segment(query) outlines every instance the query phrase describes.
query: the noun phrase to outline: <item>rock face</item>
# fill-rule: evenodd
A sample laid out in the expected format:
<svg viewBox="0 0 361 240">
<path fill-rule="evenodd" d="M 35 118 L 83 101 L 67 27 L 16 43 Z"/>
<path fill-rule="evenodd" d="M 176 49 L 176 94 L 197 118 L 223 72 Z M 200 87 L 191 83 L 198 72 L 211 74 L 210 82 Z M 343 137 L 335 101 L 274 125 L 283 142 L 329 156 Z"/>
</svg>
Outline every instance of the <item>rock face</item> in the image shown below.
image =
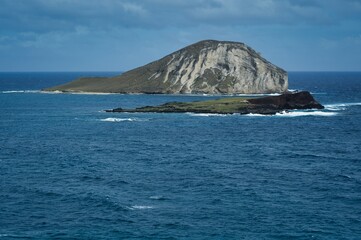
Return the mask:
<svg viewBox="0 0 361 240">
<path fill-rule="evenodd" d="M 289 93 L 283 94 L 279 96 L 274 96 L 264 97 L 260 98 L 248 99 L 248 102 L 252 104 L 257 106 L 282 110 L 297 109 L 323 109 L 324 107 L 314 99 L 312 95 L 307 91 L 303 91 L 295 93 Z"/>
<path fill-rule="evenodd" d="M 246 45 L 242 43 L 222 41 L 205 40 L 186 47 L 149 64 L 129 71 L 115 77 L 107 78 L 82 78 L 64 85 L 46 89 L 48 91 L 75 91 L 98 92 L 129 93 L 208 93 L 213 94 L 224 93 L 228 94 L 245 93 L 281 93 L 287 91 L 288 87 L 288 81 L 287 72 L 269 62 L 262 57 L 255 51 Z"/>
<path fill-rule="evenodd" d="M 172 102 L 157 106 L 147 106 L 134 109 L 126 109 L 118 108 L 110 110 L 105 110 L 108 112 L 146 112 L 169 113 L 183 113 L 187 112 L 198 113 L 211 113 L 230 114 L 234 113 L 245 114 L 275 114 L 286 110 L 303 109 L 323 109 L 324 107 L 314 99 L 310 93 L 306 91 L 301 92 L 283 94 L 279 96 L 275 96 L 256 98 L 234 97 L 236 98 L 223 98 L 215 100 L 192 102 Z"/>
</svg>

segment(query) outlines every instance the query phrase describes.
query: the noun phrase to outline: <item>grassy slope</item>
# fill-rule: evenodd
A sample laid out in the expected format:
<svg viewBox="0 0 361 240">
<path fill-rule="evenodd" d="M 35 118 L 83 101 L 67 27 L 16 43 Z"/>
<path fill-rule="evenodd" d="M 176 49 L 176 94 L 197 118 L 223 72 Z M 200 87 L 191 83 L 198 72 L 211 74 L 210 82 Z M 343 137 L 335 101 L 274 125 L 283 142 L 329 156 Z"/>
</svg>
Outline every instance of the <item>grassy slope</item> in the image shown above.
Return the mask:
<svg viewBox="0 0 361 240">
<path fill-rule="evenodd" d="M 242 112 L 246 107 L 253 105 L 248 102 L 246 98 L 238 97 L 234 98 L 225 98 L 214 100 L 203 101 L 189 102 L 174 102 L 168 103 L 158 106 L 148 106 L 135 109 L 131 110 L 123 110 L 121 111 L 138 112 L 195 112 L 218 113 L 229 113 Z"/>
</svg>

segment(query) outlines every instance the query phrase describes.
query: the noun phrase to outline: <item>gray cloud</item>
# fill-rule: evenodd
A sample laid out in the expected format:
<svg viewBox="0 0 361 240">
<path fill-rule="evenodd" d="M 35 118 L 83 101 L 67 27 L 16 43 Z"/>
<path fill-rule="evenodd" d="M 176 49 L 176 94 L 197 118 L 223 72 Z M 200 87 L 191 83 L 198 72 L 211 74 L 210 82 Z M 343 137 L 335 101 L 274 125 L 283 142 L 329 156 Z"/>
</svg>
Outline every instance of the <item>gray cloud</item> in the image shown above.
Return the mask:
<svg viewBox="0 0 361 240">
<path fill-rule="evenodd" d="M 0 56 L 7 56 L 0 60 L 0 67 L 9 66 L 20 69 L 19 61 L 23 61 L 22 66 L 29 67 L 37 65 L 36 70 L 51 64 L 52 68 L 65 69 L 119 69 L 123 70 L 140 65 L 193 42 L 207 38 L 240 41 L 248 43 L 282 66 L 282 63 L 296 69 L 299 63 L 309 63 L 307 52 L 312 50 L 316 56 L 314 61 L 325 62 L 320 56 L 329 56 L 328 52 L 339 50 L 339 57 L 349 55 L 361 56 L 360 49 L 361 19 L 361 0 L 0 0 Z M 292 56 L 301 56 L 304 60 L 299 59 L 289 60 L 293 50 Z M 354 57 L 353 64 L 359 63 L 360 57 Z M 347 61 L 340 60 L 341 64 L 347 65 Z M 49 56 L 54 58 L 48 61 Z"/>
<path fill-rule="evenodd" d="M 1 32 L 24 31 L 40 32 L 45 31 L 71 31 L 77 26 L 83 26 L 90 29 L 135 28 L 159 28 L 210 25 L 230 26 L 284 24 L 335 24 L 345 20 L 359 19 L 361 12 L 361 2 L 354 0 L 302 0 L 297 1 L 287 0 L 178 0 L 136 0 L 132 1 L 112 0 L 20 0 L 0 0 L 0 24 Z"/>
</svg>

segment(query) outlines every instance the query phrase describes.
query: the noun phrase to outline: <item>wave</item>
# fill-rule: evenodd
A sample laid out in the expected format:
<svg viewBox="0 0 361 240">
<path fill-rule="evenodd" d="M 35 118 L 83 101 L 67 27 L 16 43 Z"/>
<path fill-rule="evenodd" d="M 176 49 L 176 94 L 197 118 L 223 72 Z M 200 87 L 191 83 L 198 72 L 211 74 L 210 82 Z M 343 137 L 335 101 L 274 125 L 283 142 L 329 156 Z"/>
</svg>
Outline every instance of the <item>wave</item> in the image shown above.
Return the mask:
<svg viewBox="0 0 361 240">
<path fill-rule="evenodd" d="M 276 113 L 276 116 L 287 117 L 292 117 L 309 116 L 317 116 L 328 117 L 337 115 L 338 113 L 333 112 L 317 111 L 292 111 L 286 112 L 288 111 L 284 111 L 280 113 Z"/>
<path fill-rule="evenodd" d="M 274 115 L 253 114 L 246 114 L 246 116 L 253 117 L 294 117 L 313 116 L 319 116 L 326 117 L 335 116 L 339 113 L 332 112 L 318 111 L 284 111 L 280 113 L 277 113 Z"/>
<path fill-rule="evenodd" d="M 116 93 L 106 93 L 88 92 L 71 92 L 53 91 L 33 90 L 6 90 L 4 91 L 0 91 L 0 93 L 5 94 L 22 93 L 34 93 L 51 94 L 68 94 L 85 95 L 105 95 L 118 94 Z"/>
<path fill-rule="evenodd" d="M 116 93 L 94 92 L 66 92 L 55 90 L 57 91 L 39 91 L 40 93 L 49 94 L 66 94 L 83 95 L 111 95 L 115 94 L 119 95 L 121 94 Z"/>
<path fill-rule="evenodd" d="M 208 113 L 185 113 L 190 116 L 205 117 L 224 117 L 232 115 L 230 114 L 224 114 Z"/>
<path fill-rule="evenodd" d="M 255 94 L 230 94 L 225 96 L 235 96 L 250 97 L 255 97 L 270 96 L 278 96 L 282 94 L 280 93 L 267 93 L 261 94 L 263 93 L 259 93 Z"/>
<path fill-rule="evenodd" d="M 289 92 L 297 92 L 301 90 L 295 89 L 288 89 Z"/>
<path fill-rule="evenodd" d="M 166 198 L 164 196 L 160 195 L 153 195 L 155 196 L 150 196 L 149 199 L 156 200 L 165 200 Z"/>
<path fill-rule="evenodd" d="M 252 117 L 266 117 L 273 116 L 275 115 L 270 115 L 260 114 L 248 113 L 250 114 L 245 114 L 245 116 Z"/>
<path fill-rule="evenodd" d="M 128 207 L 128 209 L 133 210 L 140 210 L 151 209 L 155 208 L 153 206 L 141 205 L 134 205 L 130 207 Z"/>
<path fill-rule="evenodd" d="M 319 116 L 326 117 L 335 116 L 339 114 L 338 111 L 343 111 L 347 109 L 348 107 L 357 106 L 361 106 L 361 102 L 356 102 L 354 103 L 343 103 L 329 104 L 325 105 L 325 109 L 322 111 L 317 110 L 311 111 L 301 111 L 297 110 L 291 111 L 284 111 L 280 113 L 276 113 L 275 115 L 252 114 L 247 114 L 247 116 L 252 117 L 260 117 L 271 116 L 288 117 L 292 117 L 313 116 Z"/>
<path fill-rule="evenodd" d="M 10 90 L 6 91 L 0 91 L 0 93 L 6 94 L 19 93 L 39 93 L 42 91 L 38 90 Z"/>
<path fill-rule="evenodd" d="M 303 111 L 296 110 L 292 111 L 283 111 L 279 113 L 273 114 L 265 114 L 251 113 L 243 115 L 243 116 L 254 117 L 295 117 L 312 116 L 329 117 L 338 115 L 338 113 L 336 112 L 325 111 L 313 110 Z M 186 113 L 187 115 L 201 117 L 223 117 L 236 115 L 238 114 L 228 114 L 198 113 Z"/>
<path fill-rule="evenodd" d="M 339 111 L 346 110 L 347 107 L 357 106 L 361 106 L 361 103 L 338 103 L 336 104 L 329 104 L 325 105 L 325 109 L 332 111 Z"/>
<path fill-rule="evenodd" d="M 100 121 L 107 122 L 128 122 L 126 121 L 131 122 L 137 122 L 148 121 L 149 119 L 132 118 L 106 118 L 104 119 L 100 119 Z"/>
</svg>

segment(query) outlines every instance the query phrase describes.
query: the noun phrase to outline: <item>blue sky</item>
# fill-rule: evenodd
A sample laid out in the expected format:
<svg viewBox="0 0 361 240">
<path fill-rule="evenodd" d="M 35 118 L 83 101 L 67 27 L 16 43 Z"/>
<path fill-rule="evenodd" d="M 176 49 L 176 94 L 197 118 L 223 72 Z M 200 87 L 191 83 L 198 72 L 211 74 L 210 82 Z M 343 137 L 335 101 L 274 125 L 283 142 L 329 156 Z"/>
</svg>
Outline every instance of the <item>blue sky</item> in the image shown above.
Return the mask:
<svg viewBox="0 0 361 240">
<path fill-rule="evenodd" d="M 361 0 L 0 0 L 0 71 L 125 71 L 158 59 L 185 46 L 204 39 L 211 39 L 244 42 L 259 52 L 267 59 L 288 71 L 361 71 Z"/>
</svg>

